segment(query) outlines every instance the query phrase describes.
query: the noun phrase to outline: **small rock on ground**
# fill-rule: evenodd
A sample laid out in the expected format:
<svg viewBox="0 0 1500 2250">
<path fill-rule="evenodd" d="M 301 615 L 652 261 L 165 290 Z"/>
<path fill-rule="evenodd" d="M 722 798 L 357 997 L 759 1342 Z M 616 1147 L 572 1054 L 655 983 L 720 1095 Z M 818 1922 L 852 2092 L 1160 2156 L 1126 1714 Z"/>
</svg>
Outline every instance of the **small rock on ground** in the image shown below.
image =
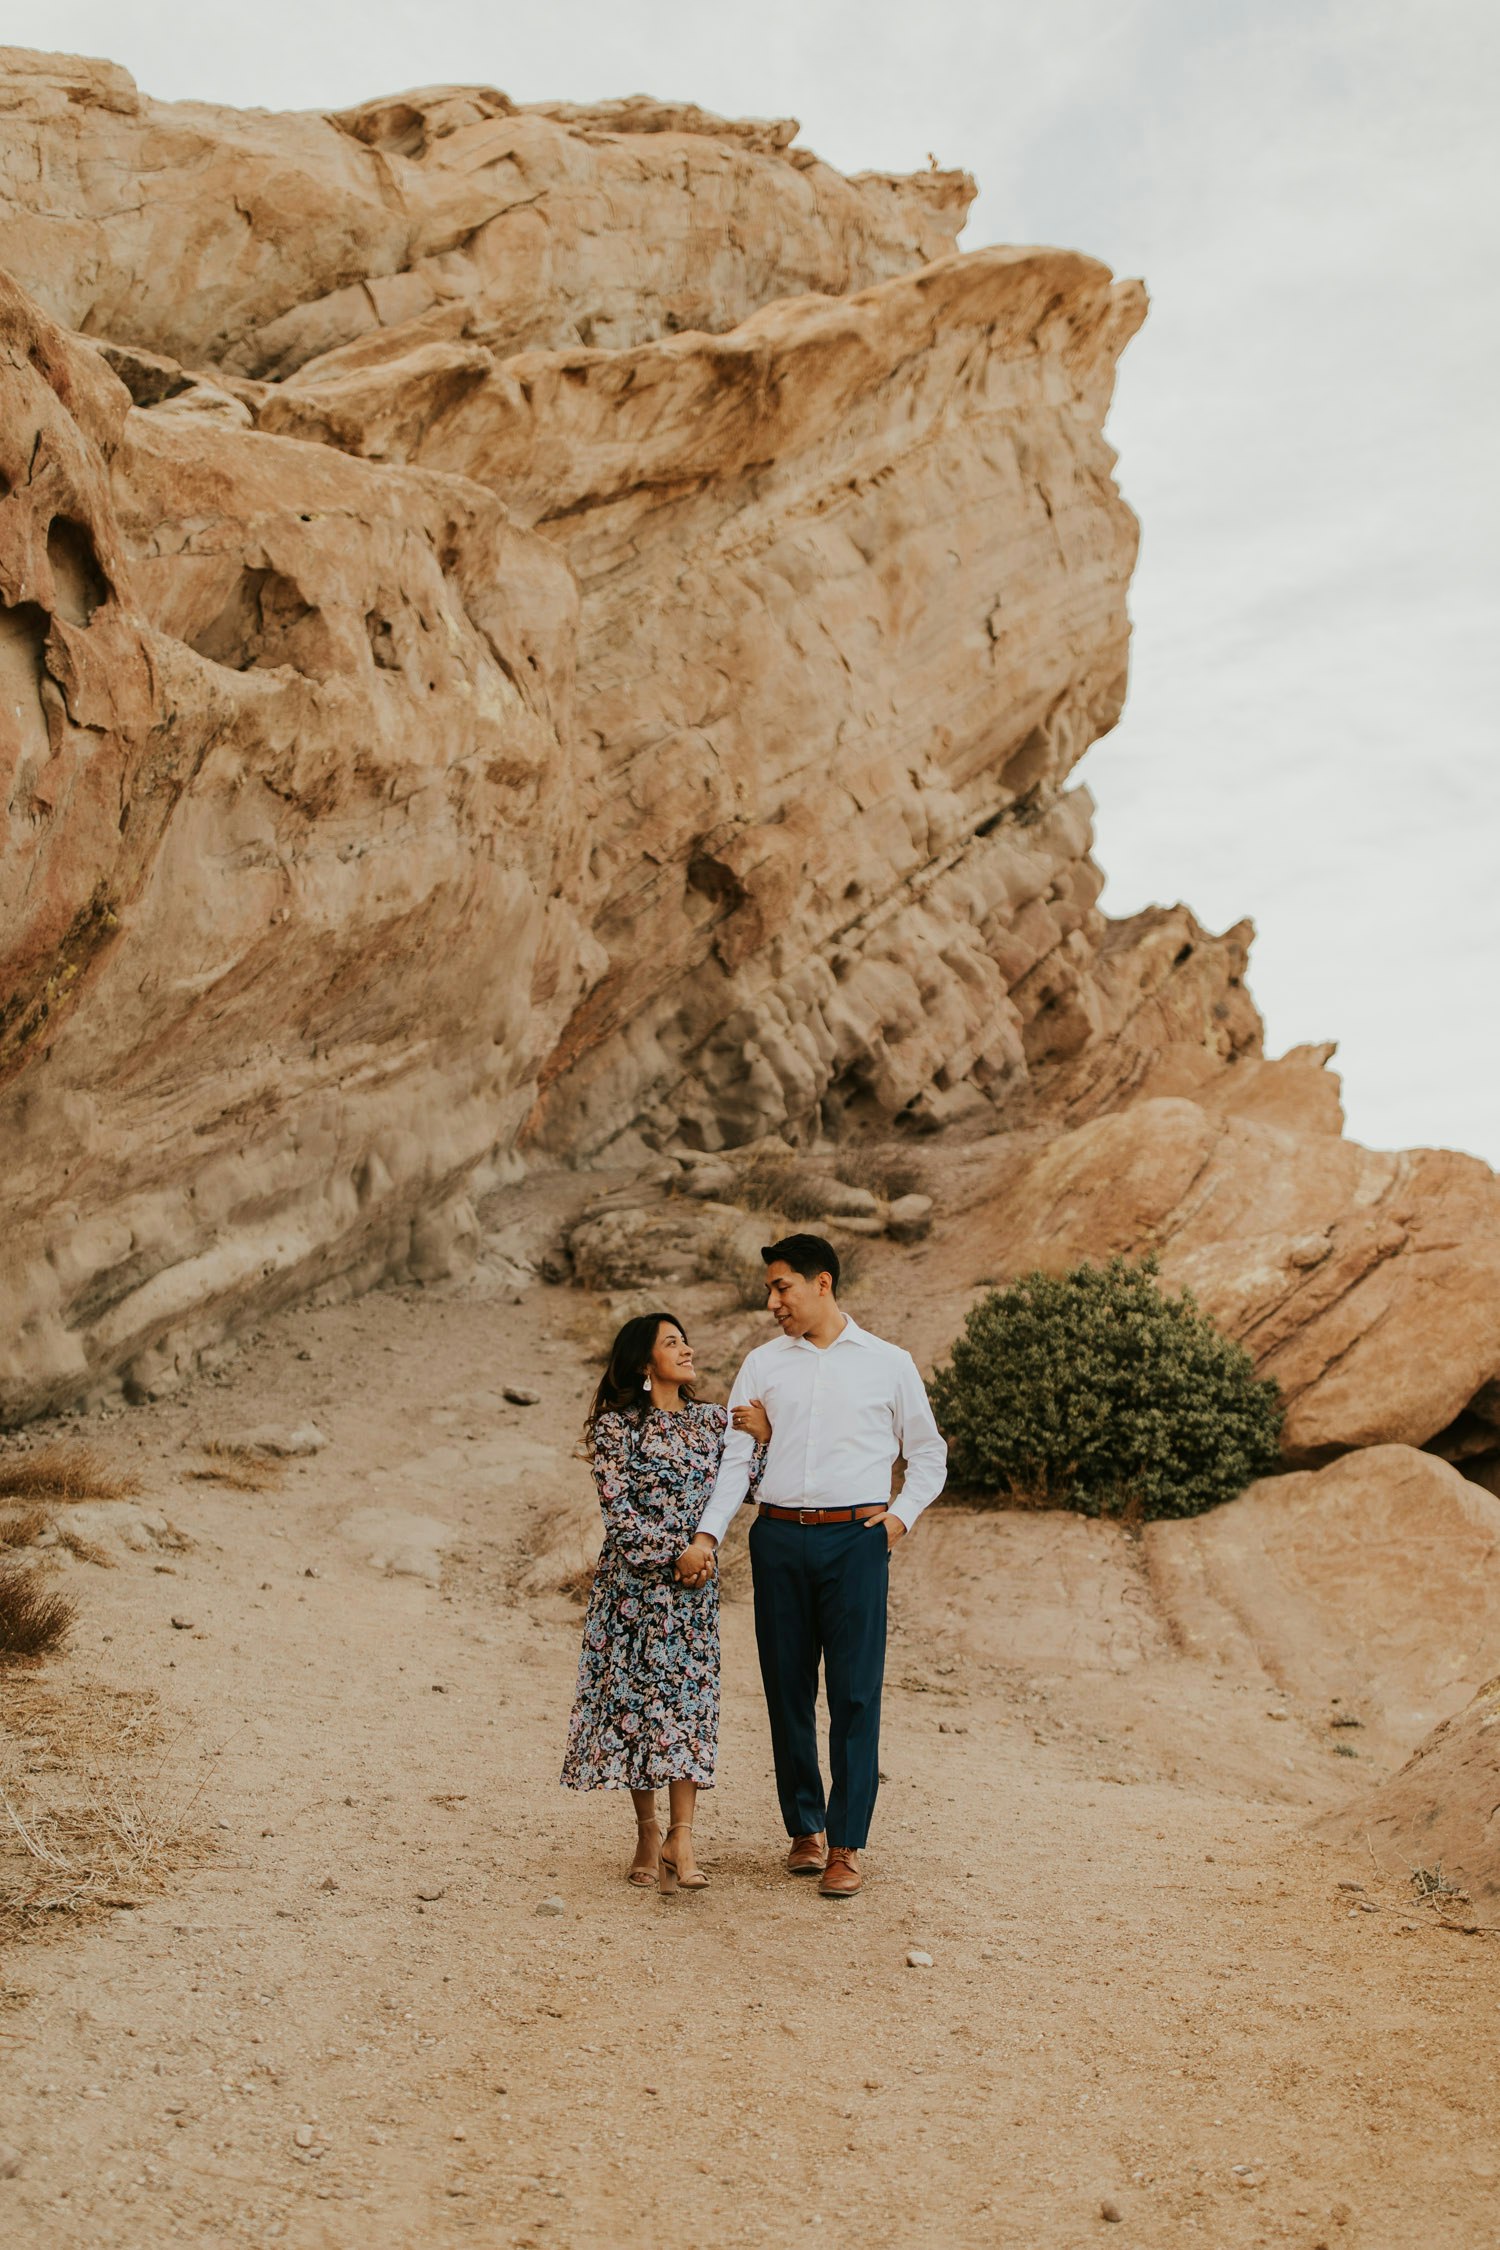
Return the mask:
<svg viewBox="0 0 1500 2250">
<path fill-rule="evenodd" d="M 502 1393 L 506 1400 L 516 1405 L 533 1405 L 540 1402 L 540 1395 L 536 1390 L 518 1385 L 505 1385 Z"/>
<path fill-rule="evenodd" d="M 272 1424 L 261 1425 L 245 1433 L 234 1441 L 237 1445 L 278 1458 L 294 1458 L 311 1456 L 323 1450 L 330 1441 L 315 1425 L 309 1423 L 292 1429 Z"/>
<path fill-rule="evenodd" d="M 911 1968 L 931 1968 L 934 1964 L 933 1957 L 924 1950 L 915 1949 L 908 1951 L 906 1957 L 906 1965 Z"/>
<path fill-rule="evenodd" d="M 562 1915 L 566 1912 L 565 1900 L 556 1896 L 550 1896 L 539 1901 L 535 1910 L 538 1915 Z"/>
</svg>

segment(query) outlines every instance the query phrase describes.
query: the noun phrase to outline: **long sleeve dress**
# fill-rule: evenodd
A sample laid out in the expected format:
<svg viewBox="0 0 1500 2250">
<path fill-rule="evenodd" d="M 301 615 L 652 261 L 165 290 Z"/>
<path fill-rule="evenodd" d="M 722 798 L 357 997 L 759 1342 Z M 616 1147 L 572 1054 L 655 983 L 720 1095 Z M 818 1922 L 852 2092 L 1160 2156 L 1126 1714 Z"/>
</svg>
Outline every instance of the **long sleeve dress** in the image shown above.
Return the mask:
<svg viewBox="0 0 1500 2250">
<path fill-rule="evenodd" d="M 713 1786 L 719 1717 L 719 1588 L 716 1574 L 696 1590 L 682 1586 L 673 1575 L 674 1561 L 693 1536 L 717 1474 L 728 1420 L 725 1407 L 689 1402 L 678 1411 L 606 1412 L 595 1426 L 593 1467 L 606 1529 L 583 1635 L 577 1685 L 561 1779 L 571 1788 L 654 1789 L 676 1778 Z"/>
</svg>

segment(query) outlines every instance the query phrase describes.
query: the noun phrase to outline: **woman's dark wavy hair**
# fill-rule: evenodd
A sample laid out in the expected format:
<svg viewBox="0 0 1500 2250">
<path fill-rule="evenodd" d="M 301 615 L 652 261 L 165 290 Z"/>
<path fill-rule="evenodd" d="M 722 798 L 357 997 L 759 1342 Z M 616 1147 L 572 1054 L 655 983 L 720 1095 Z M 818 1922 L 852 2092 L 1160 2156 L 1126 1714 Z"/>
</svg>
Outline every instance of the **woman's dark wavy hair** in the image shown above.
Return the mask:
<svg viewBox="0 0 1500 2250">
<path fill-rule="evenodd" d="M 646 1403 L 645 1374 L 662 1324 L 672 1324 L 686 1340 L 686 1331 L 676 1316 L 666 1312 L 651 1312 L 631 1317 L 619 1330 L 610 1349 L 607 1363 L 591 1404 L 584 1427 L 584 1445 L 592 1452 L 597 1422 L 607 1411 L 625 1412 L 639 1419 Z M 691 1385 L 681 1385 L 681 1396 L 690 1402 L 696 1396 Z"/>
</svg>

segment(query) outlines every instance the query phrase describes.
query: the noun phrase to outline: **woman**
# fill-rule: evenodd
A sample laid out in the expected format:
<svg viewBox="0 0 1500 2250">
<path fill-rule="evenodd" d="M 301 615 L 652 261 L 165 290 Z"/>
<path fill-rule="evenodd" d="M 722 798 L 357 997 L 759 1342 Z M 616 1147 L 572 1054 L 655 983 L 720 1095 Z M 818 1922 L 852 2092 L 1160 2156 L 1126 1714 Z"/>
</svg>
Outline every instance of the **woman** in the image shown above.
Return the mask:
<svg viewBox="0 0 1500 2250">
<path fill-rule="evenodd" d="M 663 1893 L 707 1887 L 691 1849 L 697 1789 L 713 1786 L 719 1710 L 718 1589 L 716 1575 L 694 1589 L 676 1582 L 673 1565 L 692 1537 L 717 1473 L 728 1423 L 726 1408 L 696 1401 L 692 1391 L 693 1355 L 680 1322 L 661 1312 L 627 1320 L 614 1341 L 584 1430 L 607 1527 L 586 1621 L 562 1780 L 568 1788 L 629 1788 L 635 1804 L 638 1841 L 627 1879 L 643 1888 L 657 1882 Z M 735 1412 L 735 1422 L 763 1449 L 771 1431 L 759 1401 Z M 664 1843 L 659 1832 L 656 1791 L 664 1783 L 669 1791 L 670 1824 Z"/>
</svg>

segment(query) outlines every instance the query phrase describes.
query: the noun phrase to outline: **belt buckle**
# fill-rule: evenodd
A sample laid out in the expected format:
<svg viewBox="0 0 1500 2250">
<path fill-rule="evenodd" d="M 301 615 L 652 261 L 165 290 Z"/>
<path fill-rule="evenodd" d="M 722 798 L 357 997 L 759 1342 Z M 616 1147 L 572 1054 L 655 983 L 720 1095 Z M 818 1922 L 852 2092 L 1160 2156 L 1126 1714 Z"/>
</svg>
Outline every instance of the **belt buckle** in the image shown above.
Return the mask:
<svg viewBox="0 0 1500 2250">
<path fill-rule="evenodd" d="M 817 1522 L 821 1516 L 822 1510 L 802 1508 L 798 1512 L 798 1520 L 800 1525 L 804 1527 Z"/>
</svg>

